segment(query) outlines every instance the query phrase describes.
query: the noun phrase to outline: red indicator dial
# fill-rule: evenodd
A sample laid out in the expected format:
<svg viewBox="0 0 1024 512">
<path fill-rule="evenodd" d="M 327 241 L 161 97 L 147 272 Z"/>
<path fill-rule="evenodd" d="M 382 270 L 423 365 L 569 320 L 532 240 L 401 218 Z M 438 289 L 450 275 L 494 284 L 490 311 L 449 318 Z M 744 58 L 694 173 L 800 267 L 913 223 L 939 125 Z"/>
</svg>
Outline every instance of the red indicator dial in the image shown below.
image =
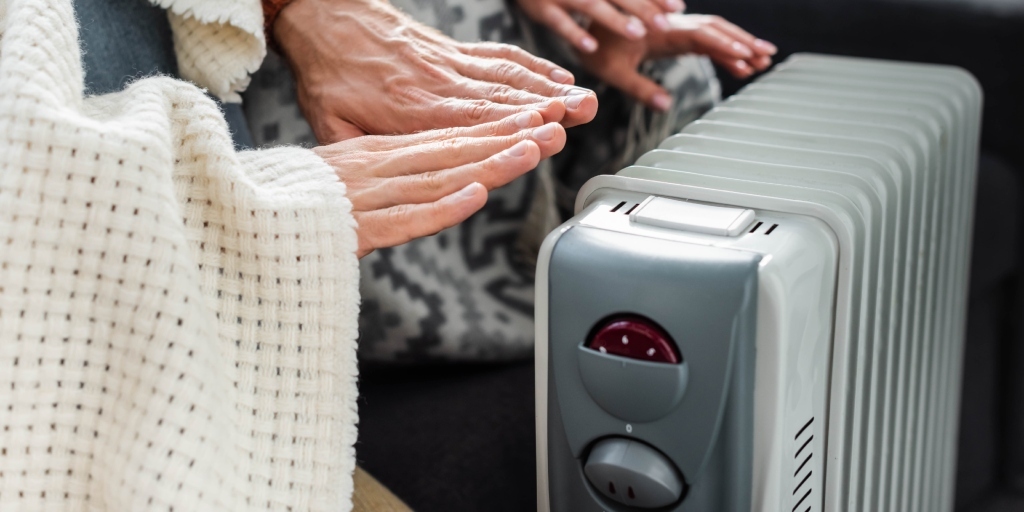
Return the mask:
<svg viewBox="0 0 1024 512">
<path fill-rule="evenodd" d="M 649 319 L 636 315 L 623 315 L 609 319 L 596 330 L 586 345 L 589 348 L 604 353 L 645 361 L 678 364 L 681 359 L 671 338 L 662 328 Z"/>
</svg>

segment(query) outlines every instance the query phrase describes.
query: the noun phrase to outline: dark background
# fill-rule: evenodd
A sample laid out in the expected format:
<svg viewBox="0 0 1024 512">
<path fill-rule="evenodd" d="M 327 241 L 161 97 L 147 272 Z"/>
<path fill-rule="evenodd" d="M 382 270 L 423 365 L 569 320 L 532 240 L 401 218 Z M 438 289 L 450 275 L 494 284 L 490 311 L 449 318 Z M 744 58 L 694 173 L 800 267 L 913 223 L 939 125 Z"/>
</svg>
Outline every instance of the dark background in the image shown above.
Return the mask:
<svg viewBox="0 0 1024 512">
<path fill-rule="evenodd" d="M 956 500 L 958 512 L 1024 512 L 1024 297 L 1020 281 L 1022 262 L 1018 246 L 1021 239 L 1020 173 L 1024 165 L 1024 0 L 689 0 L 688 11 L 720 15 L 781 48 L 778 61 L 795 52 L 815 52 L 958 65 L 977 76 L 985 92 L 985 105 L 963 387 Z M 360 464 L 419 511 L 522 511 L 535 510 L 533 386 L 533 362 L 515 364 L 386 368 L 362 367 L 360 439 L 356 449 Z M 743 85 L 720 72 L 724 95 L 732 94 Z"/>
</svg>

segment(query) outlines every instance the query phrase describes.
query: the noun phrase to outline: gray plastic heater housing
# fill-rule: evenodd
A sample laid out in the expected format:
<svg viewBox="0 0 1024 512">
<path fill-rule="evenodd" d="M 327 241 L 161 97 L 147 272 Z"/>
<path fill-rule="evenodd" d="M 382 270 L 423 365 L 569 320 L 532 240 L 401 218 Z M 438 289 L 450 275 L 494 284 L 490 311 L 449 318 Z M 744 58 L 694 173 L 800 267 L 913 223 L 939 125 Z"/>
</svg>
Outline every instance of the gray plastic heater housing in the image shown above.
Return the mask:
<svg viewBox="0 0 1024 512">
<path fill-rule="evenodd" d="M 604 177 L 592 187 L 580 213 L 549 236 L 542 248 L 538 269 L 538 341 L 537 362 L 539 510 L 572 512 L 789 510 L 796 502 L 790 494 L 797 483 L 772 481 L 796 469 L 791 462 L 792 455 L 818 453 L 801 468 L 800 503 L 821 503 L 822 431 L 807 422 L 826 413 L 829 351 L 839 245 L 827 224 L 807 216 L 721 205 L 751 219 L 741 232 L 733 235 L 683 223 L 635 221 L 639 205 L 661 199 L 705 207 L 709 202 L 689 201 L 684 190 L 626 178 Z M 617 438 L 636 440 L 663 454 L 682 475 L 686 486 L 682 500 L 654 509 L 617 502 L 596 489 L 584 472 L 593 449 L 603 441 Z M 589 332 L 604 319 L 619 314 L 638 314 L 655 322 L 672 337 L 683 360 L 680 365 L 635 361 L 590 351 L 584 346 Z M 757 508 L 766 503 L 790 504 L 784 507 Z"/>
<path fill-rule="evenodd" d="M 610 436 L 633 437 L 677 463 L 690 489 L 678 503 L 661 510 L 720 510 L 762 512 L 952 512 L 974 197 L 983 97 L 978 82 L 965 70 L 948 66 L 797 53 L 613 176 L 593 177 L 578 194 L 574 217 L 548 237 L 538 257 L 536 315 L 538 502 L 539 510 L 644 510 L 633 501 L 620 508 L 587 497 L 594 486 L 574 473 L 585 461 L 592 431 L 578 425 L 576 414 L 610 415 L 601 422 Z M 745 411 L 743 399 L 733 399 L 745 377 L 737 374 L 749 347 L 736 337 L 725 394 L 716 398 L 699 394 L 692 384 L 707 380 L 693 350 L 718 352 L 673 327 L 669 334 L 681 345 L 687 382 L 678 400 L 664 397 L 659 407 L 640 407 L 659 418 L 627 421 L 634 412 L 618 410 L 616 405 L 653 402 L 641 375 L 614 396 L 600 389 L 578 394 L 568 382 L 578 378 L 577 359 L 562 356 L 564 347 L 575 351 L 584 340 L 559 334 L 576 319 L 563 301 L 601 302 L 605 298 L 573 294 L 577 279 L 606 280 L 627 272 L 644 283 L 629 285 L 675 298 L 673 287 L 690 280 L 690 263 L 681 262 L 679 273 L 668 278 L 637 264 L 652 257 L 635 253 L 648 246 L 672 255 L 692 255 L 695 244 L 757 256 L 752 428 L 734 420 L 732 411 Z M 685 441 L 648 441 L 651 432 L 684 433 L 666 422 L 695 399 L 708 405 L 688 422 L 714 416 L 715 431 L 700 463 L 673 451 Z M 606 276 L 591 272 L 582 259 L 569 282 L 559 276 L 581 240 L 592 238 L 588 230 L 604 231 L 603 243 L 631 245 L 631 250 L 601 249 L 621 263 Z M 716 492 L 742 497 L 703 509 L 693 500 Z M 687 213 L 691 208 L 667 200 L 716 205 L 732 211 Z M 749 490 L 743 472 L 718 473 L 750 455 Z M 631 350 L 602 339 L 601 347 L 636 356 Z M 735 210 L 754 212 L 754 227 L 743 233 L 746 217 Z M 632 208 L 655 197 L 662 209 Z M 634 301 L 632 313 L 643 315 L 648 303 Z M 721 312 L 707 311 L 707 322 L 724 321 Z M 687 451 L 700 444 L 689 438 Z"/>
</svg>

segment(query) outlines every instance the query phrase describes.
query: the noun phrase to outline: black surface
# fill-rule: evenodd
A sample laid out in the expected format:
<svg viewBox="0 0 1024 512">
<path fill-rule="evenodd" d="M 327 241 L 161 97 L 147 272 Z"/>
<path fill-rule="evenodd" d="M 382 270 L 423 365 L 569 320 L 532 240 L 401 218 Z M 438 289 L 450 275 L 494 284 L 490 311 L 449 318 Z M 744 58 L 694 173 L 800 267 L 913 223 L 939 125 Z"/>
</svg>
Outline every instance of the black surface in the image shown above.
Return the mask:
<svg viewBox="0 0 1024 512">
<path fill-rule="evenodd" d="M 463 511 L 514 512 L 534 510 L 536 505 L 533 362 L 529 361 L 516 364 L 378 368 L 362 368 L 359 437 L 356 448 L 359 464 L 419 512 Z"/>
</svg>

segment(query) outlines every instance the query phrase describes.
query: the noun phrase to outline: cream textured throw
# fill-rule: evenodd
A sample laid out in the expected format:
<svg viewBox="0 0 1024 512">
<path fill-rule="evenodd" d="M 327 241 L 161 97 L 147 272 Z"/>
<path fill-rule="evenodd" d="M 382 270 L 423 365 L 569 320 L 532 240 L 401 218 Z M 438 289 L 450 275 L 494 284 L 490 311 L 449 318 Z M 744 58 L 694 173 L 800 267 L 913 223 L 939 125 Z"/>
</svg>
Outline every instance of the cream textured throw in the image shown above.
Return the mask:
<svg viewBox="0 0 1024 512">
<path fill-rule="evenodd" d="M 225 101 L 240 102 L 239 94 L 249 85 L 249 75 L 258 70 L 266 54 L 265 36 L 263 32 L 263 13 L 260 0 L 148 0 L 168 10 L 168 15 L 174 38 L 175 49 L 181 76 L 198 84 Z"/>
<path fill-rule="evenodd" d="M 297 147 L 235 154 L 219 109 L 194 86 L 167 78 L 141 79 L 119 94 L 84 99 L 82 72 L 71 0 L 0 0 L 0 385 L 0 509 L 4 511 L 140 511 L 349 510 L 351 503 L 356 414 L 355 355 L 358 274 L 354 225 L 342 186 L 324 161 Z"/>
</svg>

